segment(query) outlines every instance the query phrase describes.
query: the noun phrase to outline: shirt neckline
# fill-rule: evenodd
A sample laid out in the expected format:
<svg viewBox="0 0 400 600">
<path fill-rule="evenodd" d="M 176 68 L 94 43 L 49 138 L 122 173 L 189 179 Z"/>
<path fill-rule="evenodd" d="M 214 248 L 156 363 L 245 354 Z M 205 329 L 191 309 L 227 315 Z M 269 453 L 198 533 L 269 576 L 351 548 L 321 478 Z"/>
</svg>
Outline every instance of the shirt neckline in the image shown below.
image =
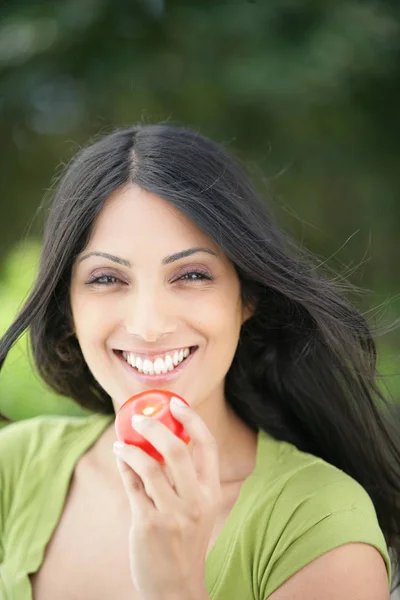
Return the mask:
<svg viewBox="0 0 400 600">
<path fill-rule="evenodd" d="M 115 415 L 94 414 L 87 417 L 92 428 L 90 435 L 78 436 L 68 448 L 67 454 L 64 458 L 64 467 L 62 471 L 63 494 L 59 498 L 58 509 L 49 524 L 47 512 L 43 511 L 35 526 L 32 530 L 31 540 L 27 547 L 31 549 L 26 558 L 24 570 L 29 583 L 30 595 L 30 600 L 33 598 L 30 576 L 39 570 L 43 562 L 46 548 L 52 537 L 64 511 L 71 480 L 78 461 L 90 448 L 97 440 L 106 428 L 115 419 Z M 222 548 L 227 546 L 231 547 L 235 541 L 246 515 L 242 515 L 240 522 L 238 522 L 238 514 L 245 499 L 252 486 L 254 479 L 260 474 L 262 449 L 267 442 L 271 442 L 272 438 L 264 431 L 259 429 L 257 434 L 256 455 L 256 464 L 252 473 L 244 480 L 235 503 L 227 517 L 223 526 L 206 558 L 205 567 L 207 588 L 211 596 L 223 574 L 225 565 L 229 555 L 221 552 Z M 42 498 L 44 506 L 48 491 L 47 487 L 43 485 Z M 55 476 L 60 477 L 60 467 L 58 463 L 54 468 Z M 51 476 L 52 490 L 57 489 Z M 45 530 L 45 535 L 38 536 L 37 532 Z"/>
</svg>

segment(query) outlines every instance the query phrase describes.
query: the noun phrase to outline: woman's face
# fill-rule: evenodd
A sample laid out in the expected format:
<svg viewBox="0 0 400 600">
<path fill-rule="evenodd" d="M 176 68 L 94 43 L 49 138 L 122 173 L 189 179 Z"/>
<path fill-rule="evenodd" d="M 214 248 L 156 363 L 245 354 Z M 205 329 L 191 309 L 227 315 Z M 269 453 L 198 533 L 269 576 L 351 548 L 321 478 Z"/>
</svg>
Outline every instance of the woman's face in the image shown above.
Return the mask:
<svg viewBox="0 0 400 600">
<path fill-rule="evenodd" d="M 147 389 L 168 389 L 182 396 L 194 407 L 212 397 L 224 400 L 224 379 L 236 351 L 242 322 L 249 316 L 242 306 L 239 281 L 234 267 L 216 244 L 166 200 L 132 185 L 115 192 L 109 197 L 97 219 L 87 246 L 77 258 L 73 267 L 71 287 L 71 305 L 75 332 L 86 362 L 96 380 L 111 397 L 116 411 L 131 396 Z M 178 254 L 190 250 L 187 257 Z"/>
</svg>

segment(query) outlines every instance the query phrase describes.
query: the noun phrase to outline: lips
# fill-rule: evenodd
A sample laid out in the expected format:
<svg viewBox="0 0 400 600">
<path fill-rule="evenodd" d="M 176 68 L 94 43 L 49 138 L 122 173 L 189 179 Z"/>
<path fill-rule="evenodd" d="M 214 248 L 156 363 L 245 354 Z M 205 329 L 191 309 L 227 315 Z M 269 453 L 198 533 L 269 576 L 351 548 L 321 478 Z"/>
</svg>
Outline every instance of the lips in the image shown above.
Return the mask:
<svg viewBox="0 0 400 600">
<path fill-rule="evenodd" d="M 166 373 L 154 374 L 148 374 L 140 372 L 129 364 L 122 355 L 122 350 L 113 350 L 114 353 L 129 372 L 132 377 L 132 375 L 142 383 L 151 385 L 157 383 L 167 382 L 176 378 L 185 367 L 189 364 L 197 350 L 198 346 L 190 347 L 190 354 L 171 371 L 167 371 Z"/>
<path fill-rule="evenodd" d="M 135 368 L 142 373 L 151 375 L 165 373 L 171 371 L 188 357 L 193 347 L 186 347 L 179 350 L 161 353 L 152 356 L 146 355 L 142 355 L 131 352 L 123 351 L 122 354 L 123 358 L 134 368 Z"/>
</svg>

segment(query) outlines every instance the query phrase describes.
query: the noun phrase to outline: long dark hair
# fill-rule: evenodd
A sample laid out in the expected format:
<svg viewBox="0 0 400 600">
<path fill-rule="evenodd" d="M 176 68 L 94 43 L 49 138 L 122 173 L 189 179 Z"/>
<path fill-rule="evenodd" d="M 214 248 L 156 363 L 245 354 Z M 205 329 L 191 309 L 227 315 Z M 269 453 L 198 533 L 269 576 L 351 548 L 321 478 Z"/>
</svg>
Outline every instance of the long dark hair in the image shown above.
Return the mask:
<svg viewBox="0 0 400 600">
<path fill-rule="evenodd" d="M 95 219 L 113 190 L 131 182 L 169 201 L 217 243 L 235 266 L 240 280 L 243 301 L 256 307 L 253 316 L 243 325 L 237 350 L 226 379 L 225 389 L 227 400 L 242 420 L 255 430 L 261 428 L 276 438 L 290 442 L 302 450 L 320 457 L 349 474 L 363 486 L 373 501 L 381 528 L 397 563 L 400 557 L 400 450 L 399 429 L 389 403 L 377 385 L 376 344 L 365 317 L 346 300 L 342 288 L 318 268 L 315 260 L 276 227 L 267 208 L 244 173 L 219 145 L 186 128 L 163 125 L 145 125 L 114 131 L 80 152 L 67 169 L 59 184 L 46 225 L 39 276 L 22 310 L 0 341 L 0 369 L 12 345 L 28 327 L 30 332 L 31 349 L 36 367 L 44 381 L 59 394 L 72 398 L 82 406 L 100 413 L 113 413 L 112 400 L 95 380 L 85 362 L 77 340 L 71 333 L 69 294 L 71 271 L 75 257 L 86 247 Z"/>
</svg>

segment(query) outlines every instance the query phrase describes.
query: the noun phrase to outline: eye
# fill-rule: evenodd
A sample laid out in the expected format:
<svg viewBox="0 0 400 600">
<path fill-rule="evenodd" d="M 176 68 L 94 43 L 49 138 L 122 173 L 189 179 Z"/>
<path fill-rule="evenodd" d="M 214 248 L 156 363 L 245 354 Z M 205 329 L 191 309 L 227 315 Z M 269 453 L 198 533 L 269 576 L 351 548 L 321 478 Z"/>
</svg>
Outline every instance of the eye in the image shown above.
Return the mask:
<svg viewBox="0 0 400 600">
<path fill-rule="evenodd" d="M 193 282 L 199 282 L 205 280 L 211 281 L 212 279 L 213 278 L 206 273 L 201 271 L 189 271 L 178 278 L 179 280 Z"/>
<path fill-rule="evenodd" d="M 88 282 L 87 281 L 87 285 L 91 285 L 108 286 L 112 285 L 116 282 L 120 282 L 120 280 L 114 276 L 106 273 L 104 273 L 92 279 Z"/>
<path fill-rule="evenodd" d="M 107 273 L 103 273 L 98 276 L 94 278 L 87 282 L 87 285 L 98 286 L 111 286 L 117 284 L 122 284 L 121 280 L 113 275 Z M 204 281 L 211 281 L 213 278 L 205 272 L 200 271 L 190 271 L 180 276 L 177 280 L 187 282 L 193 282 L 198 283 Z"/>
</svg>

